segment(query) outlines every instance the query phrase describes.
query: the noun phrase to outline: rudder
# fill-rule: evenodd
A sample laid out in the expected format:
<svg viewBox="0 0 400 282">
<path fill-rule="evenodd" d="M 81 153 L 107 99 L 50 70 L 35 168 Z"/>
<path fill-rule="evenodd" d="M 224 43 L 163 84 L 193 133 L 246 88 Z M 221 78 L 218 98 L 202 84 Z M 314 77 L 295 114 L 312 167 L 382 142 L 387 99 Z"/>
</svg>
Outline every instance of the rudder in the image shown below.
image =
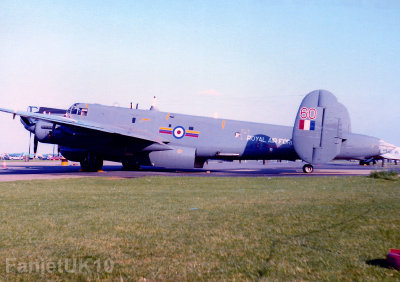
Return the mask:
<svg viewBox="0 0 400 282">
<path fill-rule="evenodd" d="M 351 132 L 350 118 L 347 110 L 344 105 L 338 102 L 336 97 L 328 91 L 324 90 L 317 90 L 308 94 L 303 100 L 300 106 L 297 114 L 293 131 L 293 144 L 296 152 L 301 159 L 311 164 L 325 163 L 331 161 L 339 154 L 344 137 L 346 132 Z"/>
</svg>

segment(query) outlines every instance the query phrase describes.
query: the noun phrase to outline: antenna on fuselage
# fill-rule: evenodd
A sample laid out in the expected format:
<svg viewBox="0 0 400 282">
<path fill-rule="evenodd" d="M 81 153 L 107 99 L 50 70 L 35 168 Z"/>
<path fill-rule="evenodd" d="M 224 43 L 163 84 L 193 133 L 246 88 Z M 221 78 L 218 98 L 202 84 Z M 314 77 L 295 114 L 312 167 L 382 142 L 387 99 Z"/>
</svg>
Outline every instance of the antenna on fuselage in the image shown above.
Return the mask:
<svg viewBox="0 0 400 282">
<path fill-rule="evenodd" d="M 154 96 L 153 99 L 152 104 L 150 108 L 150 110 L 158 110 L 156 106 L 157 100 L 156 96 Z"/>
<path fill-rule="evenodd" d="M 130 109 L 133 109 L 133 102 L 131 102 L 130 105 Z M 139 103 L 137 103 L 135 109 L 137 110 L 139 107 Z"/>
</svg>

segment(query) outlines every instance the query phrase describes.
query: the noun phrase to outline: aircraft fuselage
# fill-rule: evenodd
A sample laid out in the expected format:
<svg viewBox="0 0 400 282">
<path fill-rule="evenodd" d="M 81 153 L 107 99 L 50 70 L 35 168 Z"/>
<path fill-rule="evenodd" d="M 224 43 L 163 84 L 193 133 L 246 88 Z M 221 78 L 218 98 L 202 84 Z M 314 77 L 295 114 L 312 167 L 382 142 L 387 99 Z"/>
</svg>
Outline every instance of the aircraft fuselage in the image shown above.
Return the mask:
<svg viewBox="0 0 400 282">
<path fill-rule="evenodd" d="M 126 137 L 99 132 L 88 132 L 88 130 L 66 125 L 58 125 L 50 132 L 51 137 L 40 141 L 59 144 L 63 147 L 62 152 L 67 158 L 78 161 L 88 151 L 101 155 L 103 159 L 114 161 L 125 161 L 158 166 L 151 159 L 147 160 L 152 154 L 168 160 L 186 155 L 190 165 L 192 157 L 196 167 L 201 167 L 203 162 L 209 159 L 234 160 L 268 160 L 272 159 L 285 160 L 295 160 L 299 158 L 294 148 L 292 139 L 293 127 L 231 120 L 227 119 L 219 119 L 148 110 L 141 110 L 106 106 L 95 104 L 75 104 L 75 108 L 80 109 L 86 108 L 84 114 L 69 110 L 66 117 L 84 122 L 94 121 L 103 124 L 120 127 L 127 131 L 138 132 L 147 132 L 159 140 L 159 144 L 140 140 L 134 142 Z M 346 138 L 337 159 L 343 159 L 362 158 L 367 155 L 379 155 L 379 139 L 350 133 Z M 177 154 L 164 152 L 170 150 L 160 145 L 164 144 Z M 180 152 L 186 148 L 192 148 L 190 152 Z"/>
</svg>

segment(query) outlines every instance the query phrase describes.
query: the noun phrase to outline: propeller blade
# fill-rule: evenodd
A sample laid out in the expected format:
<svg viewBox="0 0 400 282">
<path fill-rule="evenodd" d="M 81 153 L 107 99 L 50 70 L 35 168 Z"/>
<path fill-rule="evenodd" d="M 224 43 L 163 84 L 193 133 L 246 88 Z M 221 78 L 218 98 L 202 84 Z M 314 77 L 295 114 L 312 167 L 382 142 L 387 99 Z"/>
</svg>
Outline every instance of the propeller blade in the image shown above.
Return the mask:
<svg viewBox="0 0 400 282">
<path fill-rule="evenodd" d="M 36 156 L 38 147 L 38 143 L 39 141 L 37 137 L 35 135 L 34 142 L 34 152 L 36 158 Z"/>
<path fill-rule="evenodd" d="M 29 146 L 29 156 L 31 152 L 31 144 L 32 132 L 30 132 Z"/>
</svg>

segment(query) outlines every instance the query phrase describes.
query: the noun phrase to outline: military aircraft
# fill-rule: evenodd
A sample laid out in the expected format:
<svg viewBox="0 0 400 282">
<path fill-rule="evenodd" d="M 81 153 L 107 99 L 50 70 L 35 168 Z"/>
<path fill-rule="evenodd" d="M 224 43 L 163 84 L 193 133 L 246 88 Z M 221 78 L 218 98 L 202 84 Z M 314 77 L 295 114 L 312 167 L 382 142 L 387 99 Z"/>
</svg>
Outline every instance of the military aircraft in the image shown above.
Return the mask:
<svg viewBox="0 0 400 282">
<path fill-rule="evenodd" d="M 154 109 L 144 110 L 95 104 L 77 103 L 66 110 L 30 107 L 28 111 L 17 111 L 0 108 L 0 111 L 20 116 L 21 122 L 27 130 L 34 134 L 34 150 L 36 154 L 38 142 L 54 144 L 58 144 L 62 155 L 68 160 L 80 162 L 83 171 L 97 171 L 102 168 L 104 160 L 121 162 L 124 169 L 132 170 L 145 166 L 180 169 L 202 168 L 205 162 L 210 159 L 223 160 L 302 160 L 306 163 L 303 168 L 304 173 L 313 173 L 313 165 L 328 162 L 335 159 L 349 160 L 353 159 L 368 162 L 378 159 L 400 159 L 400 149 L 377 138 L 353 133 L 351 129 L 349 113 L 333 94 L 325 90 L 317 90 L 306 95 L 301 104 L 295 119 L 294 127 L 193 116 L 159 111 Z"/>
</svg>

